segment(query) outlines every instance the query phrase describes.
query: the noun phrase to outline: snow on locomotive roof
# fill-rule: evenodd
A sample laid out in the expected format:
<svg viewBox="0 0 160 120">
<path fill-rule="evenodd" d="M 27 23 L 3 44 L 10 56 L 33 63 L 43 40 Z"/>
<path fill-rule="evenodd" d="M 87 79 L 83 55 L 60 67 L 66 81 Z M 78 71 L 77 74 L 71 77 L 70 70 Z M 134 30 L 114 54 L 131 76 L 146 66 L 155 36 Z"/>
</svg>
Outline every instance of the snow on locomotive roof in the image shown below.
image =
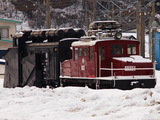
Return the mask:
<svg viewBox="0 0 160 120">
<path fill-rule="evenodd" d="M 106 39 L 99 39 L 95 40 L 91 39 L 86 40 L 76 41 L 72 43 L 72 46 L 92 46 L 99 42 L 112 41 L 116 39 L 112 38 L 108 39 L 110 38 Z M 129 41 L 139 41 L 137 40 L 131 40 L 124 38 L 121 40 L 120 41 L 124 40 Z"/>
<path fill-rule="evenodd" d="M 117 23 L 119 23 L 117 21 L 109 20 L 107 21 L 95 21 L 90 24 L 99 23 L 114 23 L 112 22 Z"/>
<path fill-rule="evenodd" d="M 96 21 L 92 22 L 89 26 L 89 29 L 92 30 L 96 30 L 100 29 L 103 30 L 107 30 L 108 28 L 108 30 L 120 28 L 122 26 L 116 21 Z"/>
<path fill-rule="evenodd" d="M 84 41 L 75 41 L 77 42 L 73 42 L 72 45 L 73 46 L 91 46 L 95 45 L 97 41 L 88 41 L 90 42 Z"/>
<path fill-rule="evenodd" d="M 149 59 L 143 58 L 142 56 L 136 55 L 132 55 L 129 57 L 114 57 L 113 59 L 126 62 L 140 63 L 149 63 L 152 61 Z"/>
</svg>

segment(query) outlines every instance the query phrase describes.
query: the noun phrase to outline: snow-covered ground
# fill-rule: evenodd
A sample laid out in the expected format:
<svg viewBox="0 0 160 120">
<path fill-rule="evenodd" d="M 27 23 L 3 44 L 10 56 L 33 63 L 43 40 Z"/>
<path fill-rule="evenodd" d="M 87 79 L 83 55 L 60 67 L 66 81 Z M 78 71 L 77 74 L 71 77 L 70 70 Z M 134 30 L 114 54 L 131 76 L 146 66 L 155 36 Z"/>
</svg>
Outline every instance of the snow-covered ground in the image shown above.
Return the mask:
<svg viewBox="0 0 160 120">
<path fill-rule="evenodd" d="M 160 81 L 159 83 L 160 77 L 160 71 L 156 71 L 156 75 L 158 79 L 156 87 L 153 89 L 137 89 L 122 91 L 124 90 L 113 89 L 109 89 L 95 90 L 85 87 L 63 87 L 65 88 L 60 87 L 55 89 L 43 88 L 42 89 L 34 87 L 15 88 L 10 89 L 2 87 L 3 79 L 0 79 L 0 120 L 83 120 L 141 120 L 160 120 Z"/>
</svg>

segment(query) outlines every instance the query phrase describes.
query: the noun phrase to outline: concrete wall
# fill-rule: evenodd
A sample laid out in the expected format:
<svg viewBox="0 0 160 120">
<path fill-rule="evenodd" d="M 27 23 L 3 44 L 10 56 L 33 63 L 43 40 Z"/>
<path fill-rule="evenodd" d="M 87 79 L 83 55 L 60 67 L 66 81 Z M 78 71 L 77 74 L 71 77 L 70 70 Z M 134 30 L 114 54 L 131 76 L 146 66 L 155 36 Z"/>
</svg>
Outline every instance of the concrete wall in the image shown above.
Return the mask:
<svg viewBox="0 0 160 120">
<path fill-rule="evenodd" d="M 14 43 L 9 42 L 0 41 L 0 50 L 6 50 L 14 45 L 12 44 Z"/>
</svg>

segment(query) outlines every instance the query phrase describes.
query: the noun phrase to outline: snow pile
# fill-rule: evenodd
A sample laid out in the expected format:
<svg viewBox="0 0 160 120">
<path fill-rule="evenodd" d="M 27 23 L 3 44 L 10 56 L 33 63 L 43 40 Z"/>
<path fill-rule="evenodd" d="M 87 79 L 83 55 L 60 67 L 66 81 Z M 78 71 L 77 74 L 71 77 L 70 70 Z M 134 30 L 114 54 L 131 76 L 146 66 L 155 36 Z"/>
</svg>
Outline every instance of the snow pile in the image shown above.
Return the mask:
<svg viewBox="0 0 160 120">
<path fill-rule="evenodd" d="M 150 63 L 153 62 L 149 59 L 143 58 L 142 56 L 136 55 L 132 55 L 129 57 L 114 57 L 113 59 L 126 62 L 140 63 Z"/>
<path fill-rule="evenodd" d="M 137 89 L 124 91 L 115 89 L 94 90 L 86 87 L 66 87 L 64 88 L 60 87 L 55 89 L 30 87 L 18 88 L 10 89 L 2 87 L 3 80 L 1 78 L 0 99 L 0 119 L 3 120 L 51 120 L 100 120 L 159 120 L 160 116 L 160 83 L 157 84 L 156 88 L 152 89 Z M 160 72 L 156 71 L 159 80 L 160 76 L 158 75 Z"/>
<path fill-rule="evenodd" d="M 65 88 L 60 87 L 55 89 L 43 88 L 29 87 L 27 86 L 23 88 L 3 88 L 3 79 L 0 79 L 0 120 L 83 120 L 141 120 L 159 120 L 160 116 L 160 71 L 156 71 L 157 80 L 157 84 L 155 88 L 151 89 L 136 89 L 123 91 L 123 90 L 114 89 L 110 89 L 94 90 L 87 87 L 63 87 Z"/>
</svg>

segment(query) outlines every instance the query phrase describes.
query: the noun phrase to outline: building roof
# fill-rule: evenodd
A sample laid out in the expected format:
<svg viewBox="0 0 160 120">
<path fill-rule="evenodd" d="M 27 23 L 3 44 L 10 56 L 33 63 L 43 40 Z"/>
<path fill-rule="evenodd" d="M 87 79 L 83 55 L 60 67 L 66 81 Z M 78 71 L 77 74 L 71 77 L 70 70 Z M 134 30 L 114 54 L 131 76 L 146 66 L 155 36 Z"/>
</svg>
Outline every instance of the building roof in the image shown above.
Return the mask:
<svg viewBox="0 0 160 120">
<path fill-rule="evenodd" d="M 12 20 L 0 18 L 0 21 L 4 21 L 9 22 L 17 23 L 21 24 L 23 22 L 19 21 Z"/>
<path fill-rule="evenodd" d="M 1 41 L 11 43 L 14 42 L 12 40 L 4 39 L 0 39 L 0 43 Z"/>
</svg>

